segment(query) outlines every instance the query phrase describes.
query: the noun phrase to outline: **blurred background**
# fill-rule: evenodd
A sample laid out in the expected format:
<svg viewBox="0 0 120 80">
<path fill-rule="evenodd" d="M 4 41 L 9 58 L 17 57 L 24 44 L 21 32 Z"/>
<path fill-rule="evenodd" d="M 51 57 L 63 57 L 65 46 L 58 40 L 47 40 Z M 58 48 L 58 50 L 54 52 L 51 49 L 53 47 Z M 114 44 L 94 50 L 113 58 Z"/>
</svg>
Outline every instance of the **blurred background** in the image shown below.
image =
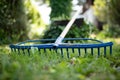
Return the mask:
<svg viewBox="0 0 120 80">
<path fill-rule="evenodd" d="M 74 38 L 72 37 L 79 38 L 86 38 L 95 38 L 98 36 L 104 38 L 110 37 L 111 38 L 119 38 L 120 36 L 120 4 L 119 6 L 120 0 L 0 0 L 0 44 L 6 44 L 15 43 L 21 41 L 23 41 L 28 39 L 32 39 L 51 38 L 57 38 L 64 28 L 76 11 L 80 8 L 81 12 L 77 18 L 72 26 L 72 27 L 66 36 L 66 38 Z"/>
</svg>

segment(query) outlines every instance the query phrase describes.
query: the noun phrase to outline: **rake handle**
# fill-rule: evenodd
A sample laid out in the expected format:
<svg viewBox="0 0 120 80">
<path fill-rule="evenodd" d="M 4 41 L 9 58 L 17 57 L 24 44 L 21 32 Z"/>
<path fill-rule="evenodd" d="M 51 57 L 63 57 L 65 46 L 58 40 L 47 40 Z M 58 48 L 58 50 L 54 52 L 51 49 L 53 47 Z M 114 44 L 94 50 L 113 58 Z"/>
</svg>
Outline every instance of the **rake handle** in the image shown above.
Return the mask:
<svg viewBox="0 0 120 80">
<path fill-rule="evenodd" d="M 74 22 L 81 11 L 81 9 L 78 9 L 74 16 L 72 18 L 68 23 L 60 35 L 56 40 L 54 45 L 57 46 L 60 44 L 68 32 Z"/>
</svg>

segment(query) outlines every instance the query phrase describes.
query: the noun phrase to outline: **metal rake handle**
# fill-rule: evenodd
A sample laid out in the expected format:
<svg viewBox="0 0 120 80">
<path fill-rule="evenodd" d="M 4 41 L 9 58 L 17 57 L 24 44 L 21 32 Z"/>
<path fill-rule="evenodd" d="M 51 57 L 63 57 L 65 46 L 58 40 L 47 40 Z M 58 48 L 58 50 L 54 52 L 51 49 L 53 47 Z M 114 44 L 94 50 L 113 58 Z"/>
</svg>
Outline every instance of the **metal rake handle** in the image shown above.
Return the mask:
<svg viewBox="0 0 120 80">
<path fill-rule="evenodd" d="M 68 32 L 74 22 L 79 14 L 81 10 L 82 9 L 78 9 L 74 16 L 72 18 L 68 23 L 65 28 L 60 35 L 56 40 L 54 46 L 57 46 L 61 43 L 65 36 Z"/>
</svg>

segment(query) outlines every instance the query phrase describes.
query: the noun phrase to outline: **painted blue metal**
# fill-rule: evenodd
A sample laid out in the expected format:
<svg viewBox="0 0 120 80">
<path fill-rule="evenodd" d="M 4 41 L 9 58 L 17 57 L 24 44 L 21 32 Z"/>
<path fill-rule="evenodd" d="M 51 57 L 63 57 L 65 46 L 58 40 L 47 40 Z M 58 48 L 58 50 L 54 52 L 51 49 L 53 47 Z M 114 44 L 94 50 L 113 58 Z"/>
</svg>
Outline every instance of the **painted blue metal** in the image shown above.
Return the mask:
<svg viewBox="0 0 120 80">
<path fill-rule="evenodd" d="M 61 44 L 58 46 L 55 47 L 57 48 L 95 48 L 104 47 L 111 46 L 114 44 L 111 42 L 107 42 L 107 43 L 93 44 Z M 12 44 L 11 43 L 10 48 L 24 49 L 30 49 L 32 47 L 36 47 L 40 49 L 49 48 L 53 48 L 53 44 L 40 44 L 26 45 L 22 45 Z"/>
<path fill-rule="evenodd" d="M 51 51 L 52 49 L 56 51 L 57 54 L 57 50 L 60 49 L 61 51 L 61 55 L 63 58 L 63 49 L 66 49 L 67 53 L 67 57 L 69 58 L 70 57 L 69 54 L 70 54 L 69 49 L 72 49 L 73 54 L 74 53 L 74 49 L 78 49 L 78 56 L 82 55 L 81 54 L 80 49 L 84 49 L 85 50 L 85 54 L 87 54 L 87 49 L 91 49 L 91 55 L 95 54 L 93 53 L 95 48 L 99 49 L 98 50 L 98 56 L 100 56 L 100 48 L 104 48 L 104 56 L 106 56 L 106 48 L 109 47 L 110 49 L 110 55 L 112 55 L 112 47 L 113 43 L 112 42 L 108 42 L 104 43 L 102 41 L 94 39 L 86 38 L 66 38 L 62 41 L 64 42 L 65 41 L 73 41 L 88 40 L 95 41 L 98 43 L 92 43 L 94 44 L 88 43 L 90 44 L 86 43 L 88 44 L 76 43 L 62 43 L 57 46 L 54 46 L 54 43 L 40 44 L 36 44 L 26 45 L 26 43 L 29 43 L 34 42 L 32 43 L 40 42 L 44 42 L 49 41 L 53 42 L 57 39 L 47 39 L 33 40 L 28 40 L 24 42 L 21 42 L 17 44 L 11 44 L 10 47 L 12 51 L 18 51 L 19 55 L 20 54 L 20 50 L 24 51 L 23 52 L 23 54 L 25 54 L 24 50 L 27 49 L 28 51 L 28 55 L 30 55 L 30 50 L 32 47 L 37 48 L 40 53 L 41 53 L 40 50 L 43 49 L 44 51 L 45 53 L 47 48 L 48 49 Z"/>
</svg>

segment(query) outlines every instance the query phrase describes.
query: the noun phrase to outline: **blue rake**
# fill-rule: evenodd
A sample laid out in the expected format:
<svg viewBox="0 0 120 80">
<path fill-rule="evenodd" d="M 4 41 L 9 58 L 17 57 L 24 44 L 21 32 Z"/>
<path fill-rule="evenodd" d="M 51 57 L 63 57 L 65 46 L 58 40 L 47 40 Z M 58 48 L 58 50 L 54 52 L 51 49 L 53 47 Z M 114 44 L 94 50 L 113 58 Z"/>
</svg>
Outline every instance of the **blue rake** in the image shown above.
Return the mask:
<svg viewBox="0 0 120 80">
<path fill-rule="evenodd" d="M 107 48 L 108 46 L 110 51 L 109 52 L 111 56 L 112 54 L 112 47 L 113 43 L 112 42 L 108 42 L 104 43 L 101 41 L 95 39 L 85 38 L 64 38 L 63 41 L 67 42 L 66 41 L 70 43 L 62 43 L 58 45 L 60 46 L 55 46 L 54 43 L 40 44 L 34 44 L 28 45 L 29 43 L 44 42 L 50 41 L 52 42 L 56 40 L 57 39 L 48 39 L 32 40 L 28 40 L 24 42 L 21 42 L 17 44 L 11 44 L 10 46 L 11 50 L 15 52 L 17 51 L 19 55 L 20 53 L 21 49 L 23 53 L 26 54 L 30 55 L 31 50 L 30 52 L 30 50 L 33 48 L 37 48 L 37 49 L 40 53 L 43 49 L 44 50 L 44 54 L 47 50 L 52 51 L 52 50 L 56 51 L 56 54 L 59 49 L 60 51 L 60 53 L 63 58 L 64 56 L 64 52 L 65 52 L 64 50 L 68 51 L 67 52 L 67 56 L 69 59 L 70 55 L 70 49 L 72 49 L 72 53 L 74 53 L 77 48 L 78 56 L 82 55 L 81 54 L 81 49 L 84 49 L 86 55 L 87 53 L 87 51 L 89 48 L 92 56 L 94 53 L 94 49 L 97 49 L 98 50 L 98 54 L 97 52 L 98 56 L 102 55 L 100 53 L 102 47 L 104 50 L 104 55 L 105 57 L 107 52 Z M 69 42 L 79 41 L 81 40 L 88 40 L 98 42 L 93 44 L 91 43 L 84 44 L 78 43 L 71 43 Z M 25 53 L 25 50 L 27 50 L 27 53 Z"/>
<path fill-rule="evenodd" d="M 104 48 L 104 56 L 106 56 L 107 48 L 108 46 L 109 48 L 110 56 L 112 53 L 112 47 L 113 43 L 111 42 L 107 42 L 105 43 L 101 41 L 95 39 L 85 38 L 64 38 L 65 36 L 68 32 L 74 22 L 81 10 L 78 10 L 76 13 L 69 22 L 66 26 L 62 33 L 60 35 L 57 39 L 48 39 L 32 40 L 28 40 L 24 42 L 21 42 L 17 44 L 12 44 L 10 45 L 11 51 L 19 52 L 18 53 L 19 55 L 22 50 L 23 54 L 26 54 L 26 50 L 29 56 L 31 51 L 29 51 L 33 48 L 37 48 L 40 53 L 43 50 L 45 52 L 48 50 L 52 51 L 52 50 L 56 51 L 57 54 L 59 49 L 60 50 L 61 56 L 64 57 L 64 53 L 65 51 L 63 50 L 66 50 L 68 59 L 70 56 L 70 50 L 71 48 L 73 54 L 76 48 L 77 49 L 78 55 L 79 57 L 81 54 L 81 49 L 84 49 L 86 55 L 87 53 L 87 51 L 89 48 L 92 56 L 94 53 L 94 49 L 97 49 L 98 51 L 98 56 L 100 56 L 101 50 L 101 48 Z M 95 41 L 95 43 L 86 43 L 84 44 L 80 42 L 81 43 L 73 43 L 71 42 L 78 41 L 82 41 L 80 40 L 87 41 Z M 40 42 L 42 43 L 46 42 L 50 42 L 52 43 L 42 44 L 35 44 L 36 43 L 40 43 Z M 33 43 L 33 44 L 29 44 L 29 43 Z"/>
</svg>

